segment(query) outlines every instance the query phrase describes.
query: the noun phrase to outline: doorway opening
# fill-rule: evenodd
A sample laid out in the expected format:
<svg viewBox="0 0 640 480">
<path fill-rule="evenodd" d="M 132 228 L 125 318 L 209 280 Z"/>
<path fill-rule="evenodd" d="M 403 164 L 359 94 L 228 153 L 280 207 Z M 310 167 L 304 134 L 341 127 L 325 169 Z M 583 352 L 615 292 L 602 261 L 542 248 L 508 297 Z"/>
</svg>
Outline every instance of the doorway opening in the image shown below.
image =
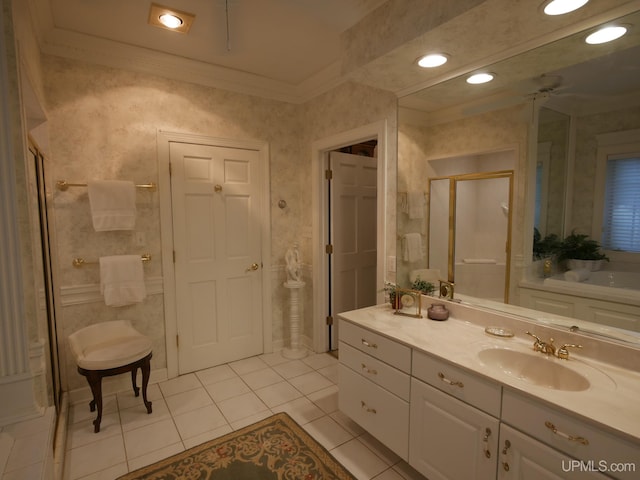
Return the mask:
<svg viewBox="0 0 640 480">
<path fill-rule="evenodd" d="M 314 271 L 313 312 L 314 330 L 314 351 L 321 352 L 335 350 L 338 346 L 338 315 L 342 312 L 382 302 L 383 298 L 383 287 L 385 275 L 386 230 L 387 184 L 387 143 L 386 120 L 375 123 L 315 142 L 312 147 L 314 156 L 313 179 L 313 243 Z M 360 248 L 361 255 L 355 254 L 356 247 Z M 367 257 L 368 265 L 362 262 L 363 257 Z M 362 219 L 356 219 L 364 212 Z M 368 292 L 368 296 L 361 293 Z"/>
<path fill-rule="evenodd" d="M 327 257 L 328 279 L 328 307 L 330 320 L 342 312 L 375 305 L 376 295 L 377 244 L 375 235 L 377 223 L 377 138 L 330 151 L 328 156 L 327 195 L 328 200 L 327 213 L 327 240 L 331 253 Z M 329 351 L 335 351 L 338 347 L 338 322 L 328 321 Z"/>
</svg>

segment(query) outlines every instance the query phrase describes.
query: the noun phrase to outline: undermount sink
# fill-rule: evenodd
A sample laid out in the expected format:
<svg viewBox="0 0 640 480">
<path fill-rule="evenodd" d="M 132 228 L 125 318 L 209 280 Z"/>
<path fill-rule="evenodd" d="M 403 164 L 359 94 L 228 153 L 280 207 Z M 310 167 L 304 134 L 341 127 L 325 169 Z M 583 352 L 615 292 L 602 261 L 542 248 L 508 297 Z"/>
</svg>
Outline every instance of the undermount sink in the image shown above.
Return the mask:
<svg viewBox="0 0 640 480">
<path fill-rule="evenodd" d="M 584 375 L 562 364 L 563 360 L 537 353 L 528 353 L 502 348 L 488 348 L 481 350 L 478 354 L 480 361 L 485 365 L 499 370 L 509 375 L 534 385 L 556 390 L 571 391 L 582 391 L 591 387 L 590 374 Z M 589 368 L 585 364 L 580 367 Z"/>
</svg>

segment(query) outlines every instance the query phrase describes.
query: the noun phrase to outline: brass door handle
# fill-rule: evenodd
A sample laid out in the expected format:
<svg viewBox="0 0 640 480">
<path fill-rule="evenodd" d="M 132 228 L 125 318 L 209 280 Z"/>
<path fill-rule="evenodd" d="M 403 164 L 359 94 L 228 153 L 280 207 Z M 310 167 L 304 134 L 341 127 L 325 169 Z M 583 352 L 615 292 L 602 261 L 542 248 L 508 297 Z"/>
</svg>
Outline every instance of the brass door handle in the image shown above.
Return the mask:
<svg viewBox="0 0 640 480">
<path fill-rule="evenodd" d="M 259 265 L 256 263 L 254 263 L 248 267 L 245 271 L 247 272 L 251 271 L 255 271 L 259 269 Z"/>
<path fill-rule="evenodd" d="M 483 447 L 484 453 L 486 458 L 491 458 L 491 452 L 489 448 L 489 437 L 490 439 L 492 433 L 490 428 L 487 427 L 485 430 L 485 434 L 483 437 L 483 442 L 484 446 Z"/>
<path fill-rule="evenodd" d="M 221 185 L 217 184 L 214 187 L 214 191 L 217 192 L 221 192 L 223 188 L 222 187 Z"/>
</svg>

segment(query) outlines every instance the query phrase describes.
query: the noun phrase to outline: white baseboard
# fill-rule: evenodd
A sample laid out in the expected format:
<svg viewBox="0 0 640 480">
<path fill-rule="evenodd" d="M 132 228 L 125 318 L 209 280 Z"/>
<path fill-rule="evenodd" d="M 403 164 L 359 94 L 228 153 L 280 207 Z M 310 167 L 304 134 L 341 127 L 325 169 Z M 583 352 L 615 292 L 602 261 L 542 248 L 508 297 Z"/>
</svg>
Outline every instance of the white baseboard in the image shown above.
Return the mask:
<svg viewBox="0 0 640 480">
<path fill-rule="evenodd" d="M 38 405 L 34 396 L 34 389 L 33 378 L 31 374 L 22 374 L 10 376 L 0 378 L 0 396 L 3 404 L 0 410 L 0 426 L 7 425 L 35 418 L 42 415 L 44 409 Z"/>
</svg>

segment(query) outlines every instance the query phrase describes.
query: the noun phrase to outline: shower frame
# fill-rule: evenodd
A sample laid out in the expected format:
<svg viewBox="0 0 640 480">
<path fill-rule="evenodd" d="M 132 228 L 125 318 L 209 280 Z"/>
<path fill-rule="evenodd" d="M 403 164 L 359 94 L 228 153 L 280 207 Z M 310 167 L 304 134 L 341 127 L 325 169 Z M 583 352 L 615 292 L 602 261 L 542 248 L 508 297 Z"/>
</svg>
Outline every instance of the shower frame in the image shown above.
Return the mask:
<svg viewBox="0 0 640 480">
<path fill-rule="evenodd" d="M 449 190 L 448 205 L 449 209 L 448 234 L 447 277 L 448 281 L 455 284 L 455 259 L 457 199 L 457 188 L 459 182 L 484 180 L 504 178 L 509 179 L 508 198 L 507 227 L 505 247 L 506 251 L 505 266 L 504 304 L 509 302 L 509 293 L 511 262 L 511 243 L 514 181 L 514 170 L 501 170 L 490 172 L 482 172 L 435 177 L 429 178 L 428 202 L 429 230 L 431 229 L 432 211 L 431 209 L 433 204 L 432 200 L 433 182 L 440 180 L 449 180 Z M 427 244 L 427 261 L 429 266 L 431 266 L 430 256 L 431 252 L 431 233 L 430 230 L 426 240 Z"/>
</svg>

